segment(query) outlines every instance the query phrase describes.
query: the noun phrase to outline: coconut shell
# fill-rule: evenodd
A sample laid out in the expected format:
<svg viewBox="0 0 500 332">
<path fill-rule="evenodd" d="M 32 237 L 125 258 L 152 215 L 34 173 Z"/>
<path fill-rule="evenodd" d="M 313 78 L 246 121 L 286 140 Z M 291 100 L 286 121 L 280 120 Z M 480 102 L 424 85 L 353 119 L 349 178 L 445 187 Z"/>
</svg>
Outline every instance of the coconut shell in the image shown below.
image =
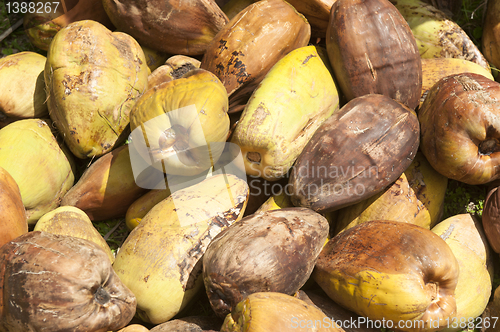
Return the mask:
<svg viewBox="0 0 500 332">
<path fill-rule="evenodd" d="M 482 324 L 480 324 L 481 330 L 482 331 L 496 332 L 500 331 L 500 325 L 498 321 L 500 316 L 500 285 L 494 291 L 492 299 L 489 303 L 487 307 L 481 316 L 481 320 Z"/>
<path fill-rule="evenodd" d="M 41 118 L 49 116 L 46 102 L 46 98 L 44 78 L 44 70 L 46 59 L 44 56 L 33 52 L 19 52 L 0 59 L 0 120 L 5 121 L 7 117 L 16 119 L 23 118 Z"/>
<path fill-rule="evenodd" d="M 383 94 L 413 109 L 417 107 L 420 99 L 422 83 L 422 66 L 417 44 L 411 30 L 403 16 L 388 0 L 337 0 L 332 4 L 329 24 L 326 36 L 326 46 L 330 61 L 341 90 L 348 100 L 368 94 Z"/>
<path fill-rule="evenodd" d="M 193 299 L 203 287 L 201 275 L 201 260 L 208 245 L 216 235 L 231 224 L 240 220 L 245 209 L 248 195 L 248 186 L 245 181 L 231 174 L 219 174 L 208 178 L 199 183 L 175 192 L 166 199 L 155 205 L 131 232 L 118 252 L 113 266 L 119 277 L 137 296 L 137 314 L 143 321 L 155 324 L 161 324 L 171 319 Z"/>
<path fill-rule="evenodd" d="M 293 167 L 289 182 L 292 202 L 295 206 L 304 206 L 319 212 L 333 211 L 361 201 L 375 195 L 397 179 L 407 168 L 415 157 L 419 144 L 419 124 L 415 112 L 388 97 L 381 95 L 367 95 L 353 99 L 336 112 L 321 125 L 307 144 Z"/>
<path fill-rule="evenodd" d="M 389 0 L 401 12 L 411 29 L 418 46 L 421 58 L 454 58 L 465 59 L 477 63 L 487 70 L 490 70 L 488 62 L 469 36 L 459 25 L 440 10 L 433 6 L 423 1 L 415 0 Z"/>
<path fill-rule="evenodd" d="M 34 225 L 41 216 L 59 206 L 62 198 L 73 185 L 75 177 L 71 163 L 71 155 L 66 155 L 54 136 L 49 126 L 45 121 L 38 119 L 23 119 L 11 123 L 0 130 L 0 167 L 4 168 L 14 179 L 19 187 L 29 226 Z"/>
<path fill-rule="evenodd" d="M 306 19 L 289 4 L 282 0 L 262 0 L 247 7 L 227 23 L 214 38 L 203 57 L 200 68 L 213 72 L 221 81 L 226 88 L 230 99 L 230 105 L 247 99 L 274 64 L 292 50 L 308 45 L 310 37 L 310 27 Z"/>
<path fill-rule="evenodd" d="M 241 149 L 247 174 L 261 177 L 270 181 L 277 181 L 285 176 L 309 140 L 320 125 L 335 112 L 339 110 L 339 98 L 334 80 L 327 66 L 315 46 L 307 46 L 293 50 L 275 64 L 255 90 L 244 109 L 232 135 L 231 142 L 237 144 Z"/>
<path fill-rule="evenodd" d="M 144 53 L 149 70 L 152 72 L 159 67 L 165 63 L 165 62 L 168 58 L 168 54 L 150 48 L 145 46 L 141 45 L 141 47 Z M 149 89 L 149 85 L 148 83 L 148 87 Z"/>
<path fill-rule="evenodd" d="M 85 20 L 72 23 L 60 30 L 51 42 L 44 71 L 46 88 L 48 95 L 48 107 L 50 116 L 73 154 L 81 159 L 100 156 L 110 151 L 126 139 L 130 110 L 147 86 L 148 68 L 144 54 L 139 44 L 130 36 L 121 32 L 112 32 L 99 22 Z"/>
<path fill-rule="evenodd" d="M 150 331 L 149 329 L 139 324 L 131 324 L 120 330 L 117 332 L 146 332 Z"/>
<path fill-rule="evenodd" d="M 227 91 L 215 75 L 206 70 L 200 69 L 193 69 L 180 78 L 161 84 L 143 94 L 134 107 L 130 118 L 131 140 L 130 144 L 136 154 L 156 169 L 167 174 L 183 176 L 196 176 L 206 171 L 215 164 L 223 152 L 229 128 L 228 105 Z"/>
<path fill-rule="evenodd" d="M 203 54 L 206 50 L 208 45 L 219 31 L 229 21 L 214 0 L 194 0 L 187 2 L 168 0 L 103 0 L 103 7 L 114 25 L 120 30 L 134 37 L 140 44 L 159 51 L 171 54 L 198 55 Z"/>
<path fill-rule="evenodd" d="M 58 332 L 68 331 L 81 332 L 95 331 L 102 332 L 123 328 L 134 317 L 136 306 L 135 296 L 125 287 L 116 274 L 104 250 L 96 244 L 87 240 L 69 236 L 57 235 L 45 232 L 36 231 L 25 234 L 0 248 L 0 331 L 5 332 L 51 331 Z"/>
<path fill-rule="evenodd" d="M 287 208 L 250 215 L 219 234 L 208 247 L 203 259 L 203 277 L 206 291 L 213 309 L 218 316 L 225 317 L 237 304 L 250 294 L 265 291 L 277 292 L 293 295 L 307 280 L 312 272 L 317 257 L 328 236 L 329 226 L 327 220 L 322 216 L 309 209 L 301 208 Z"/>
<path fill-rule="evenodd" d="M 131 164 L 129 149 L 128 145 L 124 145 L 106 154 L 98 159 L 87 168 L 78 181 L 66 194 L 61 201 L 61 205 L 67 205 L 76 207 L 84 211 L 92 221 L 97 221 L 121 217 L 125 216 L 127 209 L 134 201 L 147 192 L 147 189 L 141 188 L 136 184 Z"/>
<path fill-rule="evenodd" d="M 441 79 L 447 76 L 470 72 L 482 75 L 494 81 L 491 71 L 487 70 L 478 64 L 468 60 L 453 58 L 430 58 L 428 59 L 422 59 L 422 69 L 423 73 L 422 90 L 422 94 L 420 102 L 420 106 L 421 106 L 430 89 Z"/>
<path fill-rule="evenodd" d="M 363 222 L 374 220 L 391 220 L 410 223 L 429 229 L 435 226 L 441 219 L 443 212 L 448 179 L 433 169 L 422 154 L 419 151 L 410 165 L 396 181 L 381 192 L 363 201 L 339 210 L 336 218 L 334 234 Z"/>
<path fill-rule="evenodd" d="M 489 0 L 487 3 L 487 8 L 484 14 L 484 18 L 481 42 L 482 42 L 481 49 L 483 53 L 485 58 L 497 68 L 500 68 L 500 46 L 499 48 L 500 34 L 499 30 L 500 24 L 500 1 L 496 0 Z"/>
<path fill-rule="evenodd" d="M 186 56 L 181 55 L 177 55 L 169 58 L 165 60 L 163 64 L 159 65 L 148 77 L 148 90 L 155 87 L 164 82 L 167 82 L 176 79 L 180 78 L 192 69 L 199 68 L 200 64 L 200 60 Z"/>
<path fill-rule="evenodd" d="M 483 230 L 479 221 L 469 214 L 459 214 L 443 220 L 431 230 L 441 237 L 446 242 L 453 252 L 459 264 L 460 271 L 457 286 L 455 292 L 457 311 L 454 319 L 450 321 L 450 326 L 443 330 L 444 332 L 458 331 L 462 331 L 463 327 L 460 326 L 460 322 L 471 322 L 484 311 L 489 301 L 492 291 L 493 270 L 492 259 L 487 241 Z"/>
<path fill-rule="evenodd" d="M 420 148 L 433 168 L 446 177 L 472 185 L 484 184 L 495 180 L 500 177 L 499 167 L 500 163 L 500 84 L 482 75 L 471 73 L 463 73 L 445 77 L 433 86 L 419 111 L 418 116 L 421 126 L 421 143 Z"/>
<path fill-rule="evenodd" d="M 299 290 L 294 296 L 309 304 L 317 307 L 322 311 L 330 318 L 339 323 L 338 326 L 342 331 L 351 332 L 379 332 L 380 330 L 373 327 L 368 324 L 352 324 L 349 322 L 361 320 L 360 316 L 344 308 L 330 299 L 326 293 L 320 288 L 316 286 L 315 288 L 311 289 Z M 343 326 L 340 325 L 344 322 Z"/>
<path fill-rule="evenodd" d="M 484 206 L 482 217 L 482 223 L 489 243 L 494 252 L 500 253 L 500 194 L 499 187 L 494 187 L 489 191 L 485 201 Z"/>
<path fill-rule="evenodd" d="M 169 189 L 156 189 L 148 192 L 136 200 L 131 204 L 127 210 L 125 217 L 126 224 L 129 230 L 131 230 L 137 226 L 145 215 L 158 203 L 164 199 L 166 199 L 171 193 Z"/>
<path fill-rule="evenodd" d="M 112 263 L 114 260 L 114 256 L 107 242 L 94 226 L 92 222 L 85 212 L 73 206 L 61 206 L 43 215 L 37 222 L 33 230 L 48 232 L 53 234 L 66 235 L 85 239 L 95 243 L 101 247 L 107 254 Z"/>
<path fill-rule="evenodd" d="M 423 321 L 424 325 L 419 328 L 432 331 L 444 328 L 447 323 L 446 319 L 454 317 L 456 310 L 455 292 L 459 275 L 459 265 L 452 251 L 445 241 L 430 230 L 412 224 L 378 220 L 362 223 L 339 234 L 328 242 L 320 254 L 312 277 L 331 299 L 346 308 L 372 320 L 381 320 L 392 321 L 392 326 L 403 331 L 409 331 L 416 328 L 414 324 L 400 325 L 399 322 L 407 322 L 411 320 Z"/>
<path fill-rule="evenodd" d="M 238 304 L 231 313 L 227 315 L 220 332 L 237 332 L 241 331 L 256 332 L 267 332 L 271 331 L 290 332 L 296 331 L 300 328 L 320 332 L 339 332 L 341 331 L 332 320 L 316 307 L 292 296 L 286 294 L 273 292 L 258 292 L 250 295 Z"/>
<path fill-rule="evenodd" d="M 151 329 L 151 332 L 204 332 L 208 330 L 213 331 L 219 331 L 223 321 L 216 317 L 210 316 L 190 316 L 171 320 L 167 322 L 160 324 Z"/>
<path fill-rule="evenodd" d="M 28 226 L 26 213 L 19 188 L 13 177 L 4 169 L 0 166 L 0 213 L 2 216 L 0 223 L 0 247 L 6 243 L 28 232 Z"/>
</svg>

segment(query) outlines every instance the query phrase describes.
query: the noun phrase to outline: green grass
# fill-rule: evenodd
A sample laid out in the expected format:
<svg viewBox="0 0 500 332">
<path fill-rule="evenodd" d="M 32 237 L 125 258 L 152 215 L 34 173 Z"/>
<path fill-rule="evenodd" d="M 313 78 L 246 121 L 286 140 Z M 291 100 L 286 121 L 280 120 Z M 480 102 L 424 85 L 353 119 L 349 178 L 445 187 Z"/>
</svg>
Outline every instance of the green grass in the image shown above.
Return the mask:
<svg viewBox="0 0 500 332">
<path fill-rule="evenodd" d="M 112 252 L 116 255 L 117 250 L 119 249 L 125 240 L 129 233 L 129 231 L 126 226 L 124 217 L 119 219 L 114 219 L 98 222 L 93 223 L 96 228 L 99 232 L 104 238 L 107 242 L 110 247 Z"/>
<path fill-rule="evenodd" d="M 487 194 L 487 186 L 480 186 L 468 185 L 454 180 L 450 180 L 447 189 L 445 199 L 443 216 L 443 220 L 452 216 L 459 214 L 469 213 L 481 218 L 485 199 Z"/>
<path fill-rule="evenodd" d="M 459 15 L 455 18 L 455 22 L 461 26 L 463 30 L 467 33 L 473 42 L 481 49 L 482 24 L 486 8 L 486 0 L 463 0 L 462 4 L 462 8 Z"/>
<path fill-rule="evenodd" d="M 2 57 L 16 53 L 24 51 L 30 51 L 39 53 L 43 55 L 47 54 L 43 51 L 38 49 L 32 44 L 24 31 L 22 24 L 21 26 L 14 31 L 6 38 L 0 41 L 0 57 Z M 7 16 L 7 12 L 5 6 L 2 1 L 2 5 L 0 5 L 0 35 L 6 31 L 20 19 L 23 17 L 20 15 L 11 15 Z"/>
</svg>

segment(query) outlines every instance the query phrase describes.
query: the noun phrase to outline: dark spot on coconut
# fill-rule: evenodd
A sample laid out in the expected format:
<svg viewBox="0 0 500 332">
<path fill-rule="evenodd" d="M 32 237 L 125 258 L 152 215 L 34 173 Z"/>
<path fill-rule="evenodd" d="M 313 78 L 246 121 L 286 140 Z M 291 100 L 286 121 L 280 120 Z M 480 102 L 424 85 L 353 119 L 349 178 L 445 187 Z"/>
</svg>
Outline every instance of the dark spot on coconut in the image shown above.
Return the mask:
<svg viewBox="0 0 500 332">
<path fill-rule="evenodd" d="M 174 71 L 170 74 L 176 79 L 180 78 L 190 71 L 197 68 L 191 63 L 186 63 L 179 67 L 173 70 Z"/>
<path fill-rule="evenodd" d="M 99 286 L 94 294 L 94 298 L 97 303 L 101 305 L 103 305 L 107 304 L 110 300 L 111 298 L 109 293 L 100 285 Z"/>
<path fill-rule="evenodd" d="M 311 58 L 316 57 L 316 55 L 308 55 L 304 61 L 302 63 L 303 65 L 307 63 Z"/>
<path fill-rule="evenodd" d="M 239 68 L 245 65 L 243 63 L 242 61 L 237 59 L 235 62 L 234 66 L 235 68 Z"/>
<path fill-rule="evenodd" d="M 81 60 L 80 61 L 80 65 L 84 65 L 89 63 L 89 59 L 87 54 L 84 54 Z"/>
<path fill-rule="evenodd" d="M 111 44 L 118 50 L 120 54 L 123 58 L 132 60 L 134 59 L 134 55 L 132 51 L 131 47 L 128 43 L 121 39 L 116 37 L 112 39 Z"/>
<path fill-rule="evenodd" d="M 218 74 L 219 73 L 223 72 L 225 68 L 223 64 L 221 63 L 220 63 L 216 65 L 216 69 L 218 70 Z"/>
<path fill-rule="evenodd" d="M 261 156 L 260 153 L 256 152 L 248 152 L 246 155 L 247 160 L 253 163 L 260 164 L 261 160 Z"/>
<path fill-rule="evenodd" d="M 147 275 L 143 280 L 145 280 L 143 281 L 147 283 L 148 280 L 150 276 L 151 275 Z"/>
<path fill-rule="evenodd" d="M 499 152 L 500 150 L 500 143 L 497 139 L 493 138 L 480 142 L 479 147 L 479 153 L 483 155 L 489 155 L 492 153 Z"/>
<path fill-rule="evenodd" d="M 64 78 L 61 82 L 65 88 L 64 95 L 69 95 L 75 90 L 79 91 L 80 89 L 83 91 L 88 91 L 87 87 L 90 81 L 93 79 L 91 71 L 84 71 L 79 74 L 80 75 L 72 76 L 65 74 Z M 95 99 L 90 98 L 93 100 Z"/>
<path fill-rule="evenodd" d="M 226 40 L 222 40 L 222 38 L 219 42 L 220 46 L 219 44 L 219 54 L 220 54 L 225 50 L 229 48 L 226 46 L 227 42 Z"/>
</svg>

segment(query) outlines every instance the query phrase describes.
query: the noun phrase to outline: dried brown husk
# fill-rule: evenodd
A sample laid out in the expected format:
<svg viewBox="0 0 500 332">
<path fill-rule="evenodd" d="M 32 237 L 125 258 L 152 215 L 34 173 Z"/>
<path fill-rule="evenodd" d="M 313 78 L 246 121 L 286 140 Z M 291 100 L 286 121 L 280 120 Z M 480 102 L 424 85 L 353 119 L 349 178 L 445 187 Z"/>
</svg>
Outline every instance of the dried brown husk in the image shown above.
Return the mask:
<svg viewBox="0 0 500 332">
<path fill-rule="evenodd" d="M 219 31 L 229 20 L 214 0 L 194 0 L 186 2 L 170 0 L 103 0 L 104 9 L 113 23 L 119 30 L 131 35 L 141 44 L 153 49 L 171 54 L 200 55 L 206 51 L 208 45 Z"/>
<path fill-rule="evenodd" d="M 386 96 L 372 94 L 353 99 L 336 112 L 321 125 L 305 147 L 295 163 L 289 180 L 292 203 L 297 206 L 304 206 L 321 213 L 333 211 L 361 201 L 376 194 L 398 179 L 415 157 L 419 144 L 419 124 L 415 112 Z"/>
<path fill-rule="evenodd" d="M 304 16 L 299 13 L 288 3 L 282 0 L 262 0 L 247 7 L 227 23 L 214 38 L 210 44 L 201 62 L 200 68 L 211 71 L 219 78 L 226 88 L 230 99 L 230 107 L 236 103 L 239 105 L 244 104 L 255 88 L 275 63 L 289 52 L 297 48 L 306 46 L 310 38 L 310 26 Z"/>
<path fill-rule="evenodd" d="M 385 95 L 405 105 L 411 109 L 415 109 L 419 102 L 422 84 L 422 70 L 421 59 L 415 39 L 409 25 L 397 9 L 387 0 L 338 0 L 332 6 L 330 19 L 326 37 L 326 46 L 332 67 L 341 89 L 348 100 L 368 94 L 380 94 Z"/>
<path fill-rule="evenodd" d="M 19 237 L 0 248 L 0 331 L 7 332 L 51 331 L 56 332 L 70 331 L 79 332 L 104 332 L 122 328 L 133 318 L 136 308 L 136 300 L 134 294 L 124 286 L 114 271 L 111 262 L 103 249 L 93 242 L 70 236 L 57 235 L 45 232 L 33 231 Z"/>
<path fill-rule="evenodd" d="M 311 37 L 318 38 L 325 38 L 329 20 L 331 7 L 336 0 L 289 0 L 288 2 L 300 13 L 305 16 L 311 26 Z M 256 0 L 230 0 L 221 8 L 225 12 L 229 19 L 231 19 L 248 6 L 258 1 Z"/>
<path fill-rule="evenodd" d="M 203 260 L 203 277 L 207 294 L 212 308 L 218 316 L 223 317 L 230 313 L 239 302 L 252 293 L 267 291 L 284 293 L 292 295 L 302 287 L 309 278 L 317 258 L 328 236 L 329 226 L 327 220 L 322 216 L 309 209 L 293 207 L 253 214 L 236 223 L 222 232 L 211 242 L 206 251 Z"/>
<path fill-rule="evenodd" d="M 421 130 L 421 143 L 420 148 L 433 168 L 448 178 L 474 185 L 483 184 L 496 180 L 500 175 L 497 168 L 500 164 L 500 84 L 482 75 L 471 73 L 463 73 L 445 77 L 436 83 L 430 90 L 418 114 Z"/>
</svg>

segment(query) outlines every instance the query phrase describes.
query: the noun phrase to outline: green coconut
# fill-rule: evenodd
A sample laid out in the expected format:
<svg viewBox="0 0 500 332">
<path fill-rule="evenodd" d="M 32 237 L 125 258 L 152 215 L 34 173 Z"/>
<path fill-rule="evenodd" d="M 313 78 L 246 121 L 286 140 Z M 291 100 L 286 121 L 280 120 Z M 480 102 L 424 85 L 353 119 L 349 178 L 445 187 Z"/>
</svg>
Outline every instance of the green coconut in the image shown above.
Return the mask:
<svg viewBox="0 0 500 332">
<path fill-rule="evenodd" d="M 0 59 L 0 120 L 4 120 L 7 118 L 40 118 L 48 116 L 46 101 L 46 97 L 44 79 L 44 70 L 46 59 L 44 56 L 34 52 L 27 51 L 10 55 Z"/>
<path fill-rule="evenodd" d="M 14 179 L 19 187 L 23 203 L 26 209 L 28 224 L 33 225 L 44 214 L 58 207 L 63 196 L 73 186 L 75 177 L 72 169 L 70 160 L 61 148 L 51 131 L 50 126 L 44 121 L 40 119 L 24 119 L 13 122 L 0 130 L 0 167 L 4 168 Z"/>
<path fill-rule="evenodd" d="M 63 136 L 70 150 L 79 158 L 100 156 L 110 151 L 125 138 L 131 109 L 147 86 L 148 67 L 143 51 L 138 43 L 130 36 L 124 33 L 111 31 L 101 24 L 90 20 L 85 20 L 72 23 L 59 31 L 54 38 L 48 51 L 45 73 L 45 81 L 48 94 L 48 107 L 50 116 Z"/>
</svg>

